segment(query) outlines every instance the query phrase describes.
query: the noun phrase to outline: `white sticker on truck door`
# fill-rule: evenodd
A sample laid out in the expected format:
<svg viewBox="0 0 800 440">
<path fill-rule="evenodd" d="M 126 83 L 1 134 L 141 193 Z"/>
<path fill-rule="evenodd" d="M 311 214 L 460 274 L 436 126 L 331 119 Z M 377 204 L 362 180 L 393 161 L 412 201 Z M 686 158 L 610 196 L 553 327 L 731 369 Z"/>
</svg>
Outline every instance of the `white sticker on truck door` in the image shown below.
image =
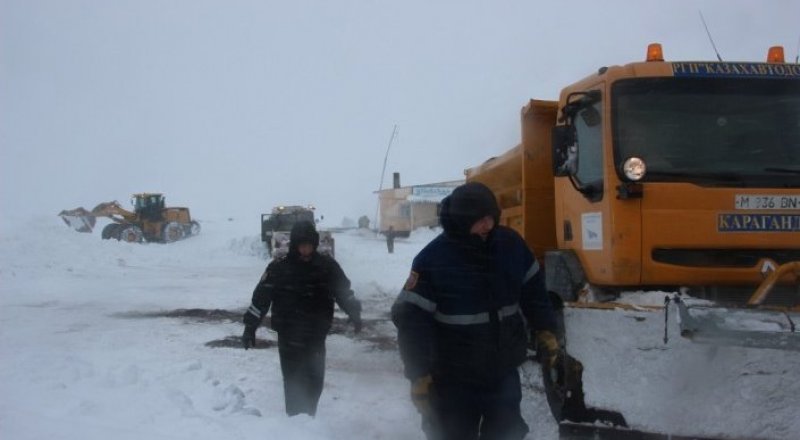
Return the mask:
<svg viewBox="0 0 800 440">
<path fill-rule="evenodd" d="M 602 223 L 602 212 L 582 213 L 581 220 L 582 242 L 582 248 L 585 250 L 600 250 L 603 248 Z"/>
</svg>

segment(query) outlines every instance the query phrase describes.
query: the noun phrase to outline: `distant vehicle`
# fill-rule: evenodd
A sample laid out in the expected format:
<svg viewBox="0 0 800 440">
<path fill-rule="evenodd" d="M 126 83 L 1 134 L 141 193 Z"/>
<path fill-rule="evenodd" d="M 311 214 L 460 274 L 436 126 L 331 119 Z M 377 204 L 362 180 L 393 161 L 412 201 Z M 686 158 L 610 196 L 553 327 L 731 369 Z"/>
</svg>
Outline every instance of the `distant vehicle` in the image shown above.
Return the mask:
<svg viewBox="0 0 800 440">
<path fill-rule="evenodd" d="M 294 224 L 300 221 L 308 221 L 316 223 L 313 206 L 305 206 L 294 205 L 290 206 L 277 206 L 273 208 L 271 214 L 261 214 L 261 239 L 265 244 L 271 257 L 279 258 L 288 254 L 290 233 Z M 335 243 L 330 231 L 318 230 L 320 237 L 318 252 L 335 257 Z"/>
<path fill-rule="evenodd" d="M 165 200 L 163 195 L 159 193 L 139 193 L 132 196 L 131 204 L 135 207 L 133 212 L 125 209 L 116 201 L 100 203 L 89 212 L 82 207 L 70 210 L 63 210 L 59 214 L 66 224 L 79 232 L 92 232 L 96 222 L 96 217 L 109 217 L 113 222 L 104 227 L 100 237 L 104 239 L 115 239 L 128 242 L 142 242 L 146 241 L 167 243 L 177 241 L 197 234 L 201 231 L 199 223 L 191 219 L 189 209 L 184 207 L 165 207 Z"/>
</svg>

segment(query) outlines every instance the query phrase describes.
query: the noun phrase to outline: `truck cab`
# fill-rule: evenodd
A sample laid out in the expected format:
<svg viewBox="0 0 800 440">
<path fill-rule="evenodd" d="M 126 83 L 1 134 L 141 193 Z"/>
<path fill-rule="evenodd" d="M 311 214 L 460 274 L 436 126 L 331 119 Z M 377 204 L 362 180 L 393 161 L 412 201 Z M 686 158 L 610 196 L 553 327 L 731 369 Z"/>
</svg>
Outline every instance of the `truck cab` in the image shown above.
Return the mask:
<svg viewBox="0 0 800 440">
<path fill-rule="evenodd" d="M 726 292 L 736 302 L 738 286 L 749 295 L 769 268 L 800 259 L 800 81 L 800 66 L 772 59 L 766 63 L 744 62 L 664 62 L 659 47 L 647 61 L 600 68 L 597 72 L 563 89 L 558 102 L 533 100 L 522 110 L 522 143 L 505 154 L 467 172 L 467 180 L 483 181 L 494 190 L 503 211 L 501 222 L 518 230 L 546 267 L 549 287 L 567 300 L 574 300 L 577 292 L 587 284 L 608 290 L 687 286 L 698 292 Z"/>
<path fill-rule="evenodd" d="M 311 206 L 287 206 L 281 205 L 273 208 L 270 214 L 261 214 L 261 239 L 265 244 L 271 257 L 275 258 L 284 256 L 288 253 L 290 232 L 295 223 L 302 221 L 309 221 L 313 223 L 317 223 L 315 216 L 315 208 Z M 330 231 L 318 231 L 320 238 L 318 252 L 334 257 L 334 240 Z"/>
</svg>

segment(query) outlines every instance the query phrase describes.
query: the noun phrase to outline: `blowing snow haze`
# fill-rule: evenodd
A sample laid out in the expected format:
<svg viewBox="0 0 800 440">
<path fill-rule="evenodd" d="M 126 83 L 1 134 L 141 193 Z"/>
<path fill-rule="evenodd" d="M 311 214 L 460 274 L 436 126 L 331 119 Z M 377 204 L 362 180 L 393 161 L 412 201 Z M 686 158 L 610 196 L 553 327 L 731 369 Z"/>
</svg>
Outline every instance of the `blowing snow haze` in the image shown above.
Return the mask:
<svg viewBox="0 0 800 440">
<path fill-rule="evenodd" d="M 384 187 L 391 185 L 391 172 L 400 172 L 403 185 L 463 179 L 462 171 L 517 144 L 519 108 L 530 98 L 555 99 L 561 87 L 604 66 L 643 59 L 648 42 L 662 42 L 667 59 L 708 60 L 716 58 L 697 12 L 701 10 L 723 59 L 762 61 L 769 46 L 784 45 L 790 61 L 797 53 L 799 2 L 787 0 L 758 4 L 751 1 L 635 2 L 572 2 L 568 4 L 515 1 L 491 2 L 408 2 L 336 1 L 269 2 L 253 1 L 2 1 L 0 7 L 0 193 L 5 225 L 14 218 L 24 219 L 33 214 L 55 214 L 62 210 L 116 199 L 126 205 L 132 192 L 163 191 L 170 206 L 190 206 L 195 217 L 236 216 L 253 219 L 276 204 L 315 204 L 330 226 L 340 225 L 342 217 L 374 216 L 383 160 L 393 125 L 400 129 L 389 155 Z"/>
</svg>

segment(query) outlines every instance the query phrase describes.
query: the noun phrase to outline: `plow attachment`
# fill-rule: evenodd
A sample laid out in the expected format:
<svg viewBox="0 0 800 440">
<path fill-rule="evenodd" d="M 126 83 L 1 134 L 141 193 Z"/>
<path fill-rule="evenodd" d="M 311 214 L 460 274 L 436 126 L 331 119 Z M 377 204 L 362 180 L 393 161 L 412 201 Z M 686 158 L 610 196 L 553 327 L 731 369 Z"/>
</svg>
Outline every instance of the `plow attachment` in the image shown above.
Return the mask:
<svg viewBox="0 0 800 440">
<path fill-rule="evenodd" d="M 648 440 L 698 440 L 740 438 L 723 432 L 750 428 L 740 421 L 738 427 L 705 429 L 699 425 L 708 413 L 717 418 L 718 397 L 732 395 L 736 400 L 742 396 L 741 386 L 753 387 L 753 401 L 761 405 L 770 405 L 769 396 L 758 396 L 758 391 L 786 382 L 800 347 L 800 260 L 781 265 L 769 273 L 749 298 L 738 296 L 738 285 L 729 292 L 715 291 L 721 298 L 733 298 L 730 305 L 668 292 L 662 306 L 656 306 L 651 299 L 641 305 L 630 302 L 603 302 L 570 303 L 572 332 L 579 335 L 596 329 L 605 321 L 593 310 L 613 310 L 641 325 L 641 335 L 626 320 L 608 320 L 608 332 L 587 342 L 585 337 L 572 344 L 571 355 L 566 353 L 566 340 L 554 368 L 541 367 L 545 393 L 553 416 L 558 422 L 559 438 L 563 440 L 635 439 Z M 754 361 L 751 355 L 716 360 L 711 372 L 703 370 L 709 361 L 708 352 L 686 343 L 665 347 L 654 347 L 649 340 L 658 334 L 659 320 L 644 316 L 648 312 L 663 311 L 664 345 L 668 340 L 669 327 L 677 321 L 668 315 L 673 310 L 672 301 L 678 310 L 677 319 L 682 337 L 694 342 L 724 346 L 784 350 L 775 359 Z M 617 340 L 630 343 L 646 354 L 631 362 L 632 372 L 618 375 L 611 362 L 632 352 L 614 345 Z M 754 424 L 758 421 L 746 403 L 732 400 L 731 413 Z M 636 380 L 623 385 L 630 387 L 630 393 L 617 395 L 621 381 L 616 380 L 633 374 Z M 737 378 L 747 374 L 752 369 L 764 375 L 751 382 L 738 382 Z M 591 360 L 586 377 L 579 357 Z M 648 415 L 650 405 L 655 415 L 648 420 L 635 420 Z M 781 366 L 773 371 L 768 367 L 772 361 Z M 683 377 L 679 369 L 685 366 L 690 374 Z M 703 434 L 690 436 L 687 431 L 698 430 Z M 593 360 L 601 350 L 608 350 L 598 357 L 602 362 Z M 584 393 L 584 377 L 590 388 Z M 743 438 L 761 438 L 753 433 Z M 727 377 L 734 381 L 729 390 Z M 685 426 L 674 424 L 687 419 Z M 711 388 L 703 390 L 706 380 Z M 597 407 L 592 404 L 599 404 L 609 409 Z M 676 374 L 659 375 L 668 371 Z M 686 409 L 696 405 L 697 409 Z"/>
<path fill-rule="evenodd" d="M 800 335 L 796 328 L 796 322 L 800 322 L 800 312 L 794 311 L 773 311 L 757 309 L 709 307 L 705 306 L 694 306 L 682 300 L 677 301 L 680 319 L 681 335 L 695 342 L 758 348 L 786 349 L 800 352 Z"/>
<path fill-rule="evenodd" d="M 542 364 L 542 373 L 548 404 L 554 417 L 558 422 L 560 440 L 718 440 L 711 437 L 685 436 L 641 430 L 629 427 L 625 418 L 620 412 L 588 406 L 584 403 L 583 380 L 583 366 L 581 362 L 562 350 L 555 366 L 551 369 Z"/>
<path fill-rule="evenodd" d="M 63 210 L 58 214 L 67 225 L 78 232 L 86 232 L 91 233 L 96 222 L 96 217 L 91 212 L 86 210 L 82 207 L 70 210 Z"/>
<path fill-rule="evenodd" d="M 567 423 L 588 424 L 593 426 L 598 425 L 611 428 L 627 428 L 627 422 L 620 412 L 586 406 L 584 401 L 583 382 L 583 364 L 562 349 L 555 366 L 551 369 L 543 362 L 539 361 L 541 366 L 546 397 L 553 416 L 560 423 Z"/>
<path fill-rule="evenodd" d="M 569 422 L 564 422 L 559 425 L 559 439 L 562 440 L 721 440 L 720 438 L 714 437 L 683 436 L 663 433 L 650 432 L 639 430 L 608 426 L 596 425 L 577 424 Z"/>
<path fill-rule="evenodd" d="M 800 351 L 800 334 L 797 327 L 800 319 L 800 262 L 782 264 L 766 278 L 743 307 L 714 307 L 703 304 L 693 304 L 692 300 L 675 297 L 679 312 L 681 335 L 695 342 L 758 348 L 768 348 L 785 350 Z M 789 306 L 767 306 L 763 304 L 779 280 L 792 277 L 798 289 L 794 304 Z"/>
</svg>

